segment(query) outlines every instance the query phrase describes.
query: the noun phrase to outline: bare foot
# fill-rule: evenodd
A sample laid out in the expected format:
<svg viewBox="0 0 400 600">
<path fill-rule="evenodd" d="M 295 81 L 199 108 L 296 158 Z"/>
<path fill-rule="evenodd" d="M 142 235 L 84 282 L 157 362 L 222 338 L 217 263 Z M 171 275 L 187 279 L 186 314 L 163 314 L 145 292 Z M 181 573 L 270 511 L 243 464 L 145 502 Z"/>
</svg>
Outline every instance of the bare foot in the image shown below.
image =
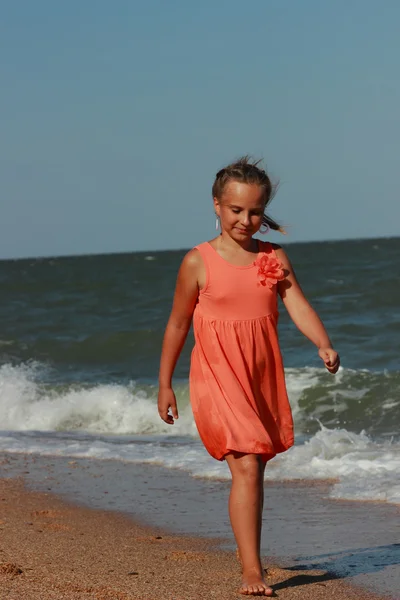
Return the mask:
<svg viewBox="0 0 400 600">
<path fill-rule="evenodd" d="M 239 591 L 239 593 L 243 595 L 266 596 L 273 597 L 273 590 L 266 583 L 264 579 L 261 574 L 253 573 L 243 577 L 242 585 Z"/>
<path fill-rule="evenodd" d="M 237 546 L 235 552 L 236 558 L 240 564 L 242 572 L 243 570 L 243 566 L 239 549 Z M 269 574 L 269 572 L 267 568 L 264 568 L 263 571 L 265 575 Z"/>
</svg>

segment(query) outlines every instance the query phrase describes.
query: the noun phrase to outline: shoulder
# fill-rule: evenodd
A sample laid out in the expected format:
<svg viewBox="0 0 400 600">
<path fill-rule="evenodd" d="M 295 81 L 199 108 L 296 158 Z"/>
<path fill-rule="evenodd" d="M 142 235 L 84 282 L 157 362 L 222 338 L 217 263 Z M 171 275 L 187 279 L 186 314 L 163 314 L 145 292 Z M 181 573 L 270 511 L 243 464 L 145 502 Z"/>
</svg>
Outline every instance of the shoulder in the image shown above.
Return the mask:
<svg viewBox="0 0 400 600">
<path fill-rule="evenodd" d="M 218 238 L 214 238 L 214 239 L 201 243 L 197 245 L 186 254 L 183 261 L 186 265 L 195 267 L 203 265 L 206 260 L 207 262 L 207 257 L 215 252 Z"/>
<path fill-rule="evenodd" d="M 180 270 L 187 273 L 197 273 L 204 268 L 204 261 L 202 257 L 202 247 L 208 243 L 205 242 L 187 252 L 182 261 Z"/>
<path fill-rule="evenodd" d="M 187 252 L 183 259 L 179 270 L 178 279 L 179 282 L 186 287 L 188 286 L 192 288 L 196 287 L 197 290 L 202 288 L 206 279 L 206 270 L 204 262 L 199 249 L 196 247 Z"/>
<path fill-rule="evenodd" d="M 194 248 L 187 252 L 182 261 L 181 265 L 181 269 L 193 269 L 198 268 L 199 264 L 200 266 L 202 262 L 200 251 L 196 248 Z"/>
</svg>

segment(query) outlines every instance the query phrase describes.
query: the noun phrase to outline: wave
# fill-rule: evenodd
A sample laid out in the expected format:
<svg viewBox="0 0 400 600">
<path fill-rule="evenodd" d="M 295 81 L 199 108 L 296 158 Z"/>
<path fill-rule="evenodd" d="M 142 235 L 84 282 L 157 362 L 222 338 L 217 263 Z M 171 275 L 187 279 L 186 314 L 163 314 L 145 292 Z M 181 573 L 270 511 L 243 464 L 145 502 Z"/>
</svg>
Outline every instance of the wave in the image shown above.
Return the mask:
<svg viewBox="0 0 400 600">
<path fill-rule="evenodd" d="M 52 385 L 46 384 L 46 367 L 38 363 L 28 363 L 17 366 L 6 364 L 0 367 L 0 429 L 16 431 L 77 431 L 104 434 L 170 434 L 172 428 L 161 421 L 156 410 L 157 389 L 155 385 L 132 382 L 125 384 L 86 384 Z M 296 433 L 308 436 L 315 434 L 320 428 L 319 423 L 330 428 L 342 428 L 359 433 L 364 430 L 370 435 L 384 437 L 398 436 L 400 393 L 400 373 L 341 370 L 334 378 L 321 368 L 286 369 L 287 387 L 295 421 Z M 178 383 L 175 387 L 181 418 L 175 423 L 173 435 L 197 436 L 189 404 L 188 381 Z"/>
<path fill-rule="evenodd" d="M 139 386 L 134 382 L 127 385 L 108 384 L 91 386 L 49 386 L 40 382 L 40 377 L 43 367 L 35 363 L 16 367 L 4 364 L 0 369 L 0 429 L 12 431 L 76 431 L 109 434 L 168 434 L 171 427 L 163 423 L 159 417 L 155 406 L 157 389 L 153 385 Z M 178 386 L 177 395 L 179 400 L 183 399 L 183 409 L 179 421 L 179 430 L 181 435 L 194 435 L 195 428 L 188 403 L 187 384 Z"/>
<path fill-rule="evenodd" d="M 131 382 L 127 385 L 49 385 L 45 383 L 46 374 L 44 365 L 30 363 L 16 367 L 8 364 L 0 367 L 0 450 L 5 452 L 120 460 L 139 463 L 150 463 L 185 471 L 196 477 L 226 479 L 230 477 L 226 464 L 213 460 L 205 451 L 198 437 L 189 403 L 187 382 L 180 382 L 175 386 L 181 416 L 173 427 L 161 422 L 156 409 L 156 385 Z M 397 425 L 399 398 L 399 374 L 377 373 L 343 370 L 334 379 L 321 369 L 287 369 L 287 385 L 295 419 L 296 446 L 271 461 L 266 472 L 266 478 L 272 481 L 311 480 L 332 480 L 331 497 L 340 499 L 369 500 L 400 503 L 400 485 L 397 477 L 400 467 L 400 444 Z M 361 426 L 368 423 L 370 432 Z"/>
<path fill-rule="evenodd" d="M 0 371 L 0 451 L 116 460 L 163 465 L 168 468 L 183 470 L 196 477 L 226 479 L 230 477 L 226 464 L 213 460 L 205 451 L 198 437 L 189 403 L 187 382 L 179 382 L 175 387 L 181 416 L 173 427 L 166 425 L 159 417 L 156 408 L 156 385 L 132 383 L 127 385 L 51 386 L 43 382 L 46 374 L 43 365 L 32 363 L 18 366 L 2 365 Z M 400 485 L 398 481 L 400 466 L 400 442 L 389 432 L 396 429 L 392 416 L 398 413 L 398 374 L 341 371 L 335 379 L 319 369 L 288 369 L 286 376 L 297 431 L 295 447 L 271 461 L 266 472 L 267 480 L 276 481 L 331 479 L 334 483 L 330 494 L 332 498 L 382 501 L 400 503 Z M 377 421 L 380 428 L 389 415 L 390 424 L 382 435 L 374 438 L 359 427 L 363 419 Z M 383 383 L 386 383 L 386 396 L 382 397 Z M 338 422 L 348 423 L 339 427 Z"/>
</svg>

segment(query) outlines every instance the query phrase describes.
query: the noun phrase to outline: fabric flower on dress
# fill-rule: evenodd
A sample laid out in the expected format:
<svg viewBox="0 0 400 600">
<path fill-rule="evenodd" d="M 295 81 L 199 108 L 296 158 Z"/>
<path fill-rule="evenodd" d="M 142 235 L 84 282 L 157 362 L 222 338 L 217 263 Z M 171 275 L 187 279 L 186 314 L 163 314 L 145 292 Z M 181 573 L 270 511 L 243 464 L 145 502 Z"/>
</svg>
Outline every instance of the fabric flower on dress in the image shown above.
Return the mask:
<svg viewBox="0 0 400 600">
<path fill-rule="evenodd" d="M 281 262 L 275 257 L 268 254 L 263 254 L 255 263 L 256 266 L 258 266 L 258 273 L 259 285 L 266 286 L 271 288 L 275 285 L 285 277 Z"/>
</svg>

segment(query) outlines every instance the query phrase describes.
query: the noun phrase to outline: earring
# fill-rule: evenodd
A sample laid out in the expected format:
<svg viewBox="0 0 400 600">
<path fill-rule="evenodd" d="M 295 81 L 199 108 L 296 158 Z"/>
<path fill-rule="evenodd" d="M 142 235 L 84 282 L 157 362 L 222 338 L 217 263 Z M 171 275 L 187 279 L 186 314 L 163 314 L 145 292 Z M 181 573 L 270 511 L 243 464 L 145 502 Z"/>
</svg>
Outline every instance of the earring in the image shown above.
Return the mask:
<svg viewBox="0 0 400 600">
<path fill-rule="evenodd" d="M 218 230 L 220 226 L 219 218 L 220 217 L 216 216 L 216 220 L 215 227 L 217 231 L 218 231 Z"/>
<path fill-rule="evenodd" d="M 269 225 L 267 224 L 262 224 L 259 230 L 260 234 L 265 235 L 270 229 Z M 263 228 L 264 226 L 264 230 Z"/>
</svg>

